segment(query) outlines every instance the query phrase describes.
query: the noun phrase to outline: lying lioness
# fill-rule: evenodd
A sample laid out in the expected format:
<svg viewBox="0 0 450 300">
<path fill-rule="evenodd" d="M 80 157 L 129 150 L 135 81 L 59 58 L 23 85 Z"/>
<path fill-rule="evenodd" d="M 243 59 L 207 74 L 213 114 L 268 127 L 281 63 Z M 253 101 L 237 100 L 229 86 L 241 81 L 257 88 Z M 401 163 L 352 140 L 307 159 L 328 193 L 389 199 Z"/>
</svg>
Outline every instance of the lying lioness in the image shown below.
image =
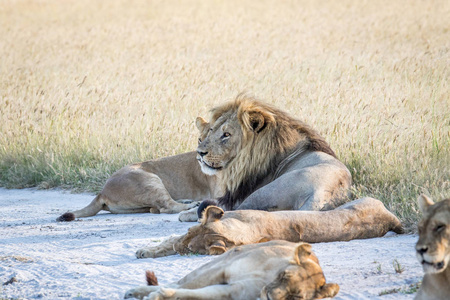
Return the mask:
<svg viewBox="0 0 450 300">
<path fill-rule="evenodd" d="M 418 260 L 423 265 L 423 269 L 425 273 L 420 289 L 415 298 L 419 300 L 426 299 L 450 299 L 450 268 L 449 264 L 450 258 L 450 199 L 443 200 L 435 204 L 431 199 L 424 195 L 420 195 L 418 199 L 419 207 L 423 214 L 423 217 L 419 224 L 419 239 L 416 245 L 416 252 Z"/>
<path fill-rule="evenodd" d="M 57 218 L 57 221 L 72 221 L 78 218 L 94 216 L 103 209 L 115 214 L 132 213 L 176 213 L 196 207 L 201 200 L 222 196 L 223 192 L 217 184 L 217 177 L 204 174 L 196 159 L 197 153 L 193 151 L 185 153 L 125 166 L 114 173 L 106 182 L 101 192 L 85 207 L 81 209 L 67 212 Z M 208 129 L 204 128 L 200 132 L 200 137 L 206 136 Z"/>
<path fill-rule="evenodd" d="M 399 233 L 403 232 L 401 223 L 395 216 L 386 209 L 381 201 L 371 198 L 363 198 L 348 203 L 330 211 L 283 211 L 271 212 L 251 210 L 233 211 L 225 212 L 217 206 L 207 206 L 200 224 L 190 228 L 187 234 L 170 238 L 157 246 L 140 249 L 136 254 L 137 258 L 159 257 L 168 255 L 194 253 L 215 255 L 220 254 L 236 246 L 251 244 L 272 240 L 284 240 L 292 242 L 311 242 L 309 243 L 340 241 L 378 237 L 382 236 L 389 231 Z"/>
<path fill-rule="evenodd" d="M 147 299 L 216 299 L 250 300 L 259 297 L 263 300 L 308 299 L 316 299 L 335 296 L 339 290 L 339 285 L 331 283 L 327 285 L 324 275 L 317 258 L 311 251 L 311 245 L 303 243 L 298 244 L 285 241 L 271 241 L 271 242 L 237 247 L 195 270 L 177 282 L 171 284 L 166 288 L 155 286 L 144 286 L 133 289 L 126 293 L 125 298 L 142 298 L 148 295 Z"/>
</svg>

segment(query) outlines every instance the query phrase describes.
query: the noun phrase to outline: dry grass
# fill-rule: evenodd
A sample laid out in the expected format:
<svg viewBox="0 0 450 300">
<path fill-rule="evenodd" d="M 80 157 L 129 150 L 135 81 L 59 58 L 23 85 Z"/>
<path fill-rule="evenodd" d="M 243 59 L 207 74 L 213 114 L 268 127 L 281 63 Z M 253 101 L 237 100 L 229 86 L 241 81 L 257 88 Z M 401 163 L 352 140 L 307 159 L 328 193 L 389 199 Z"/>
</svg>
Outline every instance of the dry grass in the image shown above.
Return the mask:
<svg viewBox="0 0 450 300">
<path fill-rule="evenodd" d="M 450 133 L 449 85 L 450 71 L 450 1 L 366 1 L 354 0 L 332 1 L 206 1 L 196 0 L 178 1 L 78 0 L 50 1 L 4 0 L 0 7 L 0 184 L 9 187 L 41 186 L 48 187 L 59 186 L 97 191 L 113 170 L 131 162 L 179 153 L 195 148 L 197 137 L 192 120 L 198 115 L 206 116 L 210 108 L 245 91 L 283 108 L 311 124 L 321 132 L 352 171 L 355 183 L 355 196 L 370 195 L 381 199 L 409 225 L 414 224 L 417 218 L 415 199 L 421 191 L 437 198 L 449 197 Z"/>
</svg>

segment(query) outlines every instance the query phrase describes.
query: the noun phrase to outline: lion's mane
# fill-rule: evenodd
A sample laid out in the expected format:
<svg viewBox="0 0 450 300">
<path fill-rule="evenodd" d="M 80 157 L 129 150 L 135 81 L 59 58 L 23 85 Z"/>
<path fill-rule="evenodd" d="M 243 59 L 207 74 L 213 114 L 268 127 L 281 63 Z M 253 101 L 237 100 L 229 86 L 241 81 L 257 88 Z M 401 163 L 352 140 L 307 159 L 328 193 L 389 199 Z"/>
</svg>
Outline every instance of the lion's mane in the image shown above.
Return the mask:
<svg viewBox="0 0 450 300">
<path fill-rule="evenodd" d="M 219 204 L 228 209 L 232 209 L 236 203 L 240 202 L 257 189 L 269 176 L 273 176 L 284 159 L 294 152 L 321 151 L 335 157 L 335 153 L 328 144 L 316 131 L 306 124 L 269 104 L 258 101 L 251 97 L 241 94 L 235 100 L 212 109 L 211 125 L 221 118 L 228 118 L 236 113 L 242 133 L 241 147 L 237 155 L 223 171 L 221 177 L 225 192 L 225 195 L 219 198 Z"/>
</svg>

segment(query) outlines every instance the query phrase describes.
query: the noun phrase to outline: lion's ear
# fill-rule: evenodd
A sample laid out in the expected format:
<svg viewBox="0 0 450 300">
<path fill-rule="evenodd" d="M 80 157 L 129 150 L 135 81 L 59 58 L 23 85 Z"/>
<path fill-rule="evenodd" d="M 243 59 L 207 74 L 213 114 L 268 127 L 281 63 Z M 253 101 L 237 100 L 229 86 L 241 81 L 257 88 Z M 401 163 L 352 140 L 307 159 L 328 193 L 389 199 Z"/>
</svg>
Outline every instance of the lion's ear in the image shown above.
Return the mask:
<svg viewBox="0 0 450 300">
<path fill-rule="evenodd" d="M 330 284 L 326 284 L 323 286 L 317 291 L 316 290 L 315 298 L 319 299 L 326 298 L 331 298 L 335 296 L 339 291 L 339 285 L 334 283 L 328 283 Z"/>
<path fill-rule="evenodd" d="M 310 257 L 312 253 L 312 247 L 310 244 L 306 243 L 302 243 L 296 248 L 295 252 L 294 259 L 299 266 L 301 262 L 301 261 L 306 259 Z"/>
<path fill-rule="evenodd" d="M 197 117 L 195 122 L 196 126 L 201 133 L 204 129 L 208 124 L 208 123 L 205 119 L 201 117 Z"/>
<path fill-rule="evenodd" d="M 224 211 L 220 208 L 216 206 L 211 206 L 207 207 L 203 214 L 202 224 L 204 225 L 204 224 L 217 221 L 221 219 L 224 213 Z"/>
<path fill-rule="evenodd" d="M 227 249 L 226 245 L 224 241 L 218 240 L 219 241 L 215 241 L 209 248 L 209 255 L 218 255 L 222 254 L 227 251 Z"/>
<path fill-rule="evenodd" d="M 241 116 L 241 120 L 242 122 L 248 129 L 257 133 L 261 132 L 264 129 L 270 124 L 275 122 L 275 120 L 272 114 L 268 112 L 260 110 L 255 109 L 248 111 L 244 111 Z"/>
<path fill-rule="evenodd" d="M 424 213 L 427 211 L 428 207 L 434 204 L 434 203 L 431 198 L 430 198 L 424 194 L 422 194 L 418 197 L 418 202 L 419 208 L 423 214 Z"/>
</svg>

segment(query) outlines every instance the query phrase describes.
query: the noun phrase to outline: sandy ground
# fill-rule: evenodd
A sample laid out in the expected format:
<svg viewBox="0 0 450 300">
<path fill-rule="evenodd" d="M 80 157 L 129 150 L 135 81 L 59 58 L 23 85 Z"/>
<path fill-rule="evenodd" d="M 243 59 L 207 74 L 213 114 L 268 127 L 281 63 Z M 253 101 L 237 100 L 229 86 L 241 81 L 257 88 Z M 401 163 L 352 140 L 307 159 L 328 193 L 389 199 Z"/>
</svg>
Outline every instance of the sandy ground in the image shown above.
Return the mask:
<svg viewBox="0 0 450 300">
<path fill-rule="evenodd" d="M 0 189 L 0 299 L 122 299 L 126 290 L 144 283 L 144 270 L 154 270 L 158 276 L 161 285 L 177 280 L 192 270 L 214 258 L 207 256 L 172 256 L 163 258 L 137 260 L 134 254 L 137 249 L 149 244 L 155 245 L 169 235 L 185 233 L 195 223 L 179 223 L 176 215 L 152 215 L 148 214 L 116 215 L 105 213 L 92 217 L 68 223 L 58 223 L 54 220 L 62 213 L 70 209 L 81 208 L 90 202 L 94 196 L 87 194 L 72 194 L 59 191 L 42 191 L 33 189 L 15 190 Z M 421 267 L 415 258 L 414 245 L 417 239 L 417 235 L 397 235 L 388 233 L 386 237 L 374 239 L 342 242 L 314 244 L 313 248 L 319 258 L 328 281 L 338 283 L 341 289 L 336 299 L 413 299 L 414 285 L 421 280 L 422 272 Z M 404 272 L 397 273 L 394 268 L 394 260 L 399 263 Z M 16 282 L 8 283 L 14 278 Z"/>
</svg>

